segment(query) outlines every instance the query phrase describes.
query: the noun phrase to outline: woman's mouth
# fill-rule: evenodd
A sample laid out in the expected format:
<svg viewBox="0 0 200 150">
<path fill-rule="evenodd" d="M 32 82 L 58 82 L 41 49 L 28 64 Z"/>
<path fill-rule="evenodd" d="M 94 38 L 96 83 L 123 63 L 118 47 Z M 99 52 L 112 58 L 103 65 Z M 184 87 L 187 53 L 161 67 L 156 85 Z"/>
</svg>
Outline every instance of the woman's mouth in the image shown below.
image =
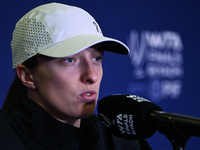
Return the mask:
<svg viewBox="0 0 200 150">
<path fill-rule="evenodd" d="M 84 102 L 88 103 L 89 102 L 95 101 L 97 98 L 97 92 L 93 90 L 89 90 L 87 91 L 86 91 L 80 94 L 80 99 Z"/>
</svg>

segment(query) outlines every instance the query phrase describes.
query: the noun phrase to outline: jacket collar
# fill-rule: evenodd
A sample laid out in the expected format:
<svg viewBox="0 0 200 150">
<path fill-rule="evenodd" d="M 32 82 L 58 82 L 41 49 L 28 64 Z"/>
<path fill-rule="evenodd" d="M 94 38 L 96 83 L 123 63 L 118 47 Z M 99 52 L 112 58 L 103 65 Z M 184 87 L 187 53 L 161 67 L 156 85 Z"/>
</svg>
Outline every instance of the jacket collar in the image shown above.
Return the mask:
<svg viewBox="0 0 200 150">
<path fill-rule="evenodd" d="M 24 103 L 17 108 L 12 111 L 11 114 L 19 128 L 29 137 L 36 142 L 50 149 L 70 149 L 76 150 L 74 149 L 79 149 L 79 146 L 84 148 L 87 149 L 91 149 L 91 148 L 98 137 L 98 132 L 95 127 L 94 123 L 92 122 L 90 118 L 84 119 L 82 119 L 80 128 L 77 128 L 68 124 L 63 123 L 57 120 L 53 117 L 45 110 L 40 106 L 34 102 L 30 100 L 25 100 Z"/>
</svg>

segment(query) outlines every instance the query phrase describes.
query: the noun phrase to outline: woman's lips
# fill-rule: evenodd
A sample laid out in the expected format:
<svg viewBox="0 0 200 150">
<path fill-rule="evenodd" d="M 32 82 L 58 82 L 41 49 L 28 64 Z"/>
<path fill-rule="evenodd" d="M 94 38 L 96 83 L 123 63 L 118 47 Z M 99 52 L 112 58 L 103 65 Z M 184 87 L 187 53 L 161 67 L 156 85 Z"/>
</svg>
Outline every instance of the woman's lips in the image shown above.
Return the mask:
<svg viewBox="0 0 200 150">
<path fill-rule="evenodd" d="M 88 91 L 84 91 L 84 92 L 80 94 L 80 99 L 84 102 L 88 103 L 89 102 L 95 101 L 97 97 L 97 92 L 93 90 L 86 90 Z"/>
</svg>

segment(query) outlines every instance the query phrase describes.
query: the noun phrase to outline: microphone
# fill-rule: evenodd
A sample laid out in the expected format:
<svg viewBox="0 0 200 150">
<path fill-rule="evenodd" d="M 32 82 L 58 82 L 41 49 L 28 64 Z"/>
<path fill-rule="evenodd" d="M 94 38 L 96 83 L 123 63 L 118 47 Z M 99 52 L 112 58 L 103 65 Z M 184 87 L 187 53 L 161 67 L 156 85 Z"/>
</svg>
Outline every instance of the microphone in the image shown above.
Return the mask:
<svg viewBox="0 0 200 150">
<path fill-rule="evenodd" d="M 198 118 L 186 116 L 170 113 L 165 112 L 158 106 L 154 104 L 148 100 L 141 97 L 134 95 L 130 95 L 121 94 L 117 95 L 112 95 L 102 98 L 98 103 L 98 116 L 102 125 L 104 126 L 107 131 L 116 136 L 122 138 L 131 140 L 138 139 L 142 139 L 151 137 L 157 130 L 162 133 L 164 133 L 175 129 L 179 133 L 189 136 L 193 135 L 196 136 L 200 136 L 200 119 Z M 172 129 L 170 130 L 164 130 L 166 129 Z"/>
</svg>

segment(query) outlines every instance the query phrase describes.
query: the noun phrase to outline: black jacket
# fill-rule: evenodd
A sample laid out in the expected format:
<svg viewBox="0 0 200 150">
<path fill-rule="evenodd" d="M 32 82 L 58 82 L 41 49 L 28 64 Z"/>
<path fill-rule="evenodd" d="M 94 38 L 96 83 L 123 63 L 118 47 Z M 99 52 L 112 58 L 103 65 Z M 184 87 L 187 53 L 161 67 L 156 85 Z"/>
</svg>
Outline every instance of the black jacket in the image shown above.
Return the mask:
<svg viewBox="0 0 200 150">
<path fill-rule="evenodd" d="M 15 109 L 10 112 L 3 110 L 0 111 L 0 150 L 139 150 L 144 149 L 146 150 L 151 149 L 148 144 L 145 140 L 137 141 L 139 140 L 126 140 L 118 138 L 106 132 L 99 122 L 98 117 L 94 115 L 86 119 L 82 119 L 80 128 L 75 127 L 61 122 L 52 117 L 50 114 L 37 104 L 30 100 L 26 100 L 25 102 L 16 109 Z"/>
</svg>

